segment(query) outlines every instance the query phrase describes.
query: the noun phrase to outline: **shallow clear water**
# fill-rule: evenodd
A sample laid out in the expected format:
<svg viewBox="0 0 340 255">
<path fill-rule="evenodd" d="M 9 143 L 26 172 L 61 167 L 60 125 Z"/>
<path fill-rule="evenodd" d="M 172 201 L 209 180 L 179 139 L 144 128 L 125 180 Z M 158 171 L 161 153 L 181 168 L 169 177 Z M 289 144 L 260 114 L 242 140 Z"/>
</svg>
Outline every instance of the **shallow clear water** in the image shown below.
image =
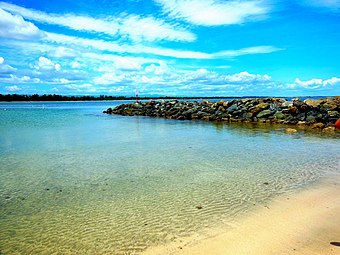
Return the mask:
<svg viewBox="0 0 340 255">
<path fill-rule="evenodd" d="M 339 171 L 335 166 L 339 164 L 339 136 L 321 136 L 313 134 L 285 134 L 280 127 L 254 128 L 237 125 L 226 125 L 195 121 L 182 121 L 136 117 L 129 117 L 105 115 L 101 111 L 123 102 L 57 102 L 27 103 L 0 103 L 0 254 L 137 254 L 150 246 L 172 241 L 220 224 L 227 224 L 243 214 L 251 211 L 255 206 L 264 205 L 273 197 L 307 186 L 330 172 Z"/>
</svg>

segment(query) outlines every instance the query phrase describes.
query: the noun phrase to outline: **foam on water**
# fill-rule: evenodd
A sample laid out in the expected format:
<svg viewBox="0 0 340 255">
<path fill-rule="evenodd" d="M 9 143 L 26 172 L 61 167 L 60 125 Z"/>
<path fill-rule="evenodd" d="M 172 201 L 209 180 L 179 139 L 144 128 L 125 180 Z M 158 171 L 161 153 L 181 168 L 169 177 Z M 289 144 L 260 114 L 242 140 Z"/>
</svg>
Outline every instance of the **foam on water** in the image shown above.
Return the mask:
<svg viewBox="0 0 340 255">
<path fill-rule="evenodd" d="M 43 108 L 42 103 L 0 104 L 0 251 L 5 254 L 136 254 L 151 246 L 176 240 L 221 224 L 231 224 L 239 216 L 250 212 L 256 206 L 264 205 L 273 197 L 305 187 L 330 172 L 339 171 L 333 166 L 339 163 L 339 139 L 309 135 L 289 134 L 269 128 L 251 128 L 233 125 L 219 125 L 211 123 L 102 115 L 101 111 L 115 103 L 109 102 L 88 103 L 45 103 Z"/>
</svg>

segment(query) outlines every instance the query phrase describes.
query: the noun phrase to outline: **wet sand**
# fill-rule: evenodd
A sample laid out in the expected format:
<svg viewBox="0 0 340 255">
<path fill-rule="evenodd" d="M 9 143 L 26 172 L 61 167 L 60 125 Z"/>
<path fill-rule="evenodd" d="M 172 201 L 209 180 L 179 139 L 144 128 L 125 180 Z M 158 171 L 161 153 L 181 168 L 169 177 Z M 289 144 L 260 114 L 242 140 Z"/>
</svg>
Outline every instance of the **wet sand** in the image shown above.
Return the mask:
<svg viewBox="0 0 340 255">
<path fill-rule="evenodd" d="M 340 254 L 340 210 L 340 180 L 339 176 L 332 176 L 313 186 L 307 189 L 294 194 L 281 196 L 267 205 L 257 209 L 249 215 L 239 220 L 231 226 L 226 226 L 219 229 L 212 230 L 204 236 L 199 235 L 162 246 L 150 248 L 144 253 L 150 255 L 162 254 L 219 255 L 250 255 L 254 254 L 269 255 L 280 254 L 331 255 Z"/>
</svg>

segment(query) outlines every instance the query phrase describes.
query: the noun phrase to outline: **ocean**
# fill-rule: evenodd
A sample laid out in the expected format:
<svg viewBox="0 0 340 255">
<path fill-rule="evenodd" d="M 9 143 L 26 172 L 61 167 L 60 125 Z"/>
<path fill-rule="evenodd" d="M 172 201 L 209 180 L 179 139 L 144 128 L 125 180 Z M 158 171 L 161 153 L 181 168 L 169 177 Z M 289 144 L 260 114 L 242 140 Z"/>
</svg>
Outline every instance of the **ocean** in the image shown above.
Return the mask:
<svg viewBox="0 0 340 255">
<path fill-rule="evenodd" d="M 183 121 L 153 118 L 106 115 L 102 111 L 128 101 L 98 101 L 94 102 L 30 102 L 0 103 L 0 255 L 16 254 L 138 254 L 149 247 L 180 240 L 196 233 L 203 233 L 208 229 L 221 225 L 232 226 L 235 220 L 261 206 L 266 206 L 274 197 L 292 193 L 310 186 L 326 176 L 340 171 L 339 135 L 326 135 L 301 131 L 293 134 L 284 133 L 284 127 L 217 123 L 198 121 Z"/>
</svg>

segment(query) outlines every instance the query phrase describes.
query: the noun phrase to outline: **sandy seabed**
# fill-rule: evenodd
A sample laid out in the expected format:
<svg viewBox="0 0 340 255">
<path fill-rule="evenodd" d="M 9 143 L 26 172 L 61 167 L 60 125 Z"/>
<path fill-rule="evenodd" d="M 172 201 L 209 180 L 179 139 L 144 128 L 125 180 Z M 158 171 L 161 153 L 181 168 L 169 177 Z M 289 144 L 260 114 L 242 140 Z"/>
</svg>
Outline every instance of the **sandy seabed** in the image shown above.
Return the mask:
<svg viewBox="0 0 340 255">
<path fill-rule="evenodd" d="M 294 194 L 282 196 L 276 199 L 266 206 L 259 208 L 250 214 L 241 219 L 231 226 L 213 230 L 205 236 L 197 235 L 178 242 L 171 243 L 163 246 L 152 247 L 143 254 L 150 255 L 162 254 L 219 255 L 275 255 L 279 254 L 320 255 L 331 255 L 340 254 L 340 176 L 333 175 L 324 179 L 319 183 L 307 189 Z"/>
</svg>

